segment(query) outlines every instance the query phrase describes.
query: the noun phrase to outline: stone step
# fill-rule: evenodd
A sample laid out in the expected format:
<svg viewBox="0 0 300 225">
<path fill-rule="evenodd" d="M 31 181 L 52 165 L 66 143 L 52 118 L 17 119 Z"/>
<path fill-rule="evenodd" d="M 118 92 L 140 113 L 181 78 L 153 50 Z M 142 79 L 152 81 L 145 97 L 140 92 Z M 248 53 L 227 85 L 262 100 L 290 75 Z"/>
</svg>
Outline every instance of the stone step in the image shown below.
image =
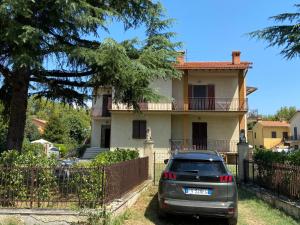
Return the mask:
<svg viewBox="0 0 300 225">
<path fill-rule="evenodd" d="M 96 157 L 96 156 L 102 152 L 107 151 L 107 149 L 103 149 L 95 147 L 91 147 L 93 148 L 87 148 L 82 158 L 83 159 L 92 159 Z"/>
</svg>

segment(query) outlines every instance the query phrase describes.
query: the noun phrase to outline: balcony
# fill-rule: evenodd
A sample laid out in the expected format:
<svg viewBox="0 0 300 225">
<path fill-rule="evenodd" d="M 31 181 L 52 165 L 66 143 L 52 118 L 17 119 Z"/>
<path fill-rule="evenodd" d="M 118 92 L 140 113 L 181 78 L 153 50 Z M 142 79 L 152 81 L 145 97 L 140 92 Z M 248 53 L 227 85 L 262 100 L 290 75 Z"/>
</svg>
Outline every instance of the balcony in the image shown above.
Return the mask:
<svg viewBox="0 0 300 225">
<path fill-rule="evenodd" d="M 162 102 L 156 103 L 149 103 L 145 102 L 143 103 L 139 103 L 140 111 L 173 111 L 177 112 L 186 111 L 206 111 L 229 112 L 244 112 L 248 111 L 248 103 L 247 99 L 229 98 L 188 98 L 188 104 L 186 104 L 182 101 L 176 101 L 176 100 L 168 102 L 160 103 Z M 134 109 L 126 104 L 120 103 L 112 103 L 110 99 L 108 104 L 111 110 L 129 111 Z"/>
<path fill-rule="evenodd" d="M 286 143 L 299 142 L 300 142 L 300 135 L 293 135 L 295 136 L 290 136 L 286 138 L 284 138 L 284 140 Z"/>
<path fill-rule="evenodd" d="M 214 150 L 220 152 L 237 152 L 237 145 L 239 141 L 237 140 L 213 140 L 207 139 L 209 140 L 203 139 L 192 140 L 190 139 L 170 139 L 170 147 L 171 151 L 179 150 Z"/>
<path fill-rule="evenodd" d="M 186 111 L 183 109 L 187 108 L 190 111 L 212 111 L 231 112 L 248 111 L 248 100 L 246 99 L 232 98 L 190 98 L 188 99 L 188 103 L 187 105 L 182 102 L 174 102 L 174 107 L 173 107 L 175 111 Z"/>
</svg>

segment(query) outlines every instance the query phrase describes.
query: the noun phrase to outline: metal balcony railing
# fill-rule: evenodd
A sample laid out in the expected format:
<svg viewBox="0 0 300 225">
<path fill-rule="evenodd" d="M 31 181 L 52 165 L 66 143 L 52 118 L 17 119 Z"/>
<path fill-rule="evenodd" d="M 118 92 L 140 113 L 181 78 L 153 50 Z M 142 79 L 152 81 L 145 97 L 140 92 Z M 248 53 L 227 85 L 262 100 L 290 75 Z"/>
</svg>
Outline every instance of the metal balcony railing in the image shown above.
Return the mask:
<svg viewBox="0 0 300 225">
<path fill-rule="evenodd" d="M 248 111 L 248 99 L 230 98 L 189 98 L 187 104 L 182 101 L 178 101 L 176 100 L 168 102 L 163 102 L 153 103 L 147 102 L 139 103 L 140 110 L 145 111 L 179 111 L 177 112 L 184 111 L 219 111 L 224 112 L 228 111 L 231 112 Z M 112 103 L 111 98 L 108 104 L 111 110 L 133 110 L 133 107 L 123 103 Z"/>
<path fill-rule="evenodd" d="M 237 145 L 239 141 L 237 140 L 215 140 L 207 139 L 209 140 L 203 139 L 198 139 L 194 140 L 190 139 L 170 139 L 170 147 L 171 151 L 179 150 L 177 151 L 186 150 L 214 150 L 220 152 L 237 152 Z"/>
<path fill-rule="evenodd" d="M 295 135 L 291 136 L 290 136 L 286 138 L 284 138 L 284 141 L 300 141 L 300 135 L 295 136 Z"/>
</svg>

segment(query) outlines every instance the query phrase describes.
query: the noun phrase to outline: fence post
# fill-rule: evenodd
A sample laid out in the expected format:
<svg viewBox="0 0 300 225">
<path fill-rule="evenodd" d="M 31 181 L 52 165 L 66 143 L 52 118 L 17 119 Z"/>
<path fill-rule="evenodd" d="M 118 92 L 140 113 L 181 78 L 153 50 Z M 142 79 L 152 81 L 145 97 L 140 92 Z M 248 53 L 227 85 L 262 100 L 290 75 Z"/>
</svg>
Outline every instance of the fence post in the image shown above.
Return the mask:
<svg viewBox="0 0 300 225">
<path fill-rule="evenodd" d="M 156 171 L 155 166 L 156 158 L 156 154 L 154 151 L 153 156 L 153 182 L 155 186 Z"/>
<path fill-rule="evenodd" d="M 254 161 L 252 161 L 252 182 L 254 185 L 255 177 L 255 173 L 254 169 L 255 169 Z"/>
<path fill-rule="evenodd" d="M 30 197 L 31 195 L 30 200 L 30 208 L 33 208 L 33 204 L 34 198 L 33 200 L 34 196 L 33 197 L 34 193 L 34 178 L 35 180 L 34 171 L 35 173 L 33 166 L 31 169 L 31 177 L 30 192 Z"/>
<path fill-rule="evenodd" d="M 244 160 L 248 160 L 249 158 L 249 147 L 248 143 L 243 142 L 239 142 L 241 143 L 238 143 L 238 177 L 239 181 L 245 181 L 246 174 L 245 173 L 245 167 L 244 169 L 245 164 Z"/>
<path fill-rule="evenodd" d="M 151 140 L 145 140 L 144 145 L 144 156 L 147 157 L 148 157 L 148 164 L 149 162 L 148 171 L 148 175 L 150 179 L 154 179 L 154 167 L 151 165 L 154 165 L 154 142 Z"/>
<path fill-rule="evenodd" d="M 105 204 L 105 184 L 106 186 L 105 177 L 105 166 L 102 166 L 101 170 L 102 174 L 101 180 L 102 179 L 101 183 L 102 189 L 102 195 L 101 197 L 102 199 L 101 203 L 102 209 Z"/>
</svg>

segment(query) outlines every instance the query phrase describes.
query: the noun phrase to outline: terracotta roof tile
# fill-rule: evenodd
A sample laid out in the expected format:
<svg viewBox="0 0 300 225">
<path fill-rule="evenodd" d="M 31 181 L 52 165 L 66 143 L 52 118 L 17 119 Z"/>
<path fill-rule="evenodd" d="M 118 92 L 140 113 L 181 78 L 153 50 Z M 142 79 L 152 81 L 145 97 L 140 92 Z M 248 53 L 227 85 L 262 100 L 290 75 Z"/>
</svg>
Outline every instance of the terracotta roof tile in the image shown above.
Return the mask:
<svg viewBox="0 0 300 225">
<path fill-rule="evenodd" d="M 177 64 L 174 66 L 178 69 L 246 69 L 251 68 L 252 63 L 250 62 L 242 62 L 239 64 L 232 64 L 232 62 L 185 62 L 181 64 Z"/>
<path fill-rule="evenodd" d="M 263 125 L 263 126 L 270 127 L 288 127 L 291 125 L 287 122 L 283 121 L 284 122 L 278 121 L 259 121 L 257 122 Z"/>
</svg>

